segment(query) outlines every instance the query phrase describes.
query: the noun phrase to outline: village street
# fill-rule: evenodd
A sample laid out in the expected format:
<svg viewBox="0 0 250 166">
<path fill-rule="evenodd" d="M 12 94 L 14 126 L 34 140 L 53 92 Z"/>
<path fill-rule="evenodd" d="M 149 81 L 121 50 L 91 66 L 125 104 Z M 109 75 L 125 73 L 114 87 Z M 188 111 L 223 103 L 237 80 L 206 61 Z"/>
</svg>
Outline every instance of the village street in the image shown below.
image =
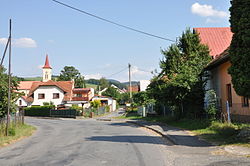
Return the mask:
<svg viewBox="0 0 250 166">
<path fill-rule="evenodd" d="M 250 165 L 250 160 L 246 158 L 235 157 L 231 156 L 217 155 L 211 153 L 219 149 L 212 147 L 188 147 L 168 144 L 168 142 L 163 140 L 162 138 L 151 131 L 123 122 L 103 121 L 92 119 L 83 120 L 67 119 L 46 119 L 26 118 L 26 122 L 37 127 L 37 131 L 30 137 L 9 146 L 0 149 L 0 165 L 37 165 L 81 165 L 92 166 L 105 165 L 114 166 L 127 165 L 142 166 L 146 165 L 151 166 L 177 165 L 175 166 L 184 165 L 186 166 L 191 165 L 229 165 Z"/>
</svg>

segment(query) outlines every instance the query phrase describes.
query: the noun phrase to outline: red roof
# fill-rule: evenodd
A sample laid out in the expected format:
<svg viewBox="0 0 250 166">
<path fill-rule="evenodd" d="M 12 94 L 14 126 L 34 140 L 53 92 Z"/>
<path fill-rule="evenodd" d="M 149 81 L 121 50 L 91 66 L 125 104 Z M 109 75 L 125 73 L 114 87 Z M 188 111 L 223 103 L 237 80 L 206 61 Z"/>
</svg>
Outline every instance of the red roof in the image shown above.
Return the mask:
<svg viewBox="0 0 250 166">
<path fill-rule="evenodd" d="M 214 58 L 219 55 L 227 49 L 230 45 L 232 38 L 233 33 L 231 31 L 230 27 L 212 27 L 210 28 L 194 28 L 194 31 L 198 33 L 200 37 L 201 41 L 201 43 L 208 45 L 208 46 L 210 50 L 210 55 Z"/>
<path fill-rule="evenodd" d="M 41 86 L 55 86 L 59 88 L 65 92 L 64 99 L 62 100 L 66 101 L 70 101 L 72 96 L 72 94 L 73 82 L 71 81 L 54 81 L 50 80 L 46 82 L 34 82 L 31 87 L 28 95 L 28 101 L 33 101 L 32 95 L 36 89 L 40 87 Z"/>
<path fill-rule="evenodd" d="M 50 66 L 48 58 L 48 55 L 46 55 L 46 57 L 45 64 L 43 68 L 47 68 L 52 69 Z"/>
<path fill-rule="evenodd" d="M 36 82 L 41 82 L 39 81 L 20 81 L 17 89 L 20 90 L 27 90 L 31 89 L 32 84 Z"/>
</svg>

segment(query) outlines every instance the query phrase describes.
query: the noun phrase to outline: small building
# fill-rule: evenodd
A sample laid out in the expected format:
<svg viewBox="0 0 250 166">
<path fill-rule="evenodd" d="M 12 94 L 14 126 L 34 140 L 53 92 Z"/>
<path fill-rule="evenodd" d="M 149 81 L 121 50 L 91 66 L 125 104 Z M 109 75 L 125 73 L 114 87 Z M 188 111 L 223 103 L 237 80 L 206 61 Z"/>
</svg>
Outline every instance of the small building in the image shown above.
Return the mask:
<svg viewBox="0 0 250 166">
<path fill-rule="evenodd" d="M 226 107 L 226 103 L 228 100 L 230 112 L 233 120 L 240 121 L 246 121 L 250 122 L 250 114 L 249 99 L 245 97 L 237 95 L 233 87 L 231 80 L 231 76 L 228 72 L 228 69 L 231 65 L 230 61 L 230 57 L 228 53 L 228 49 L 230 45 L 232 38 L 232 33 L 229 27 L 223 28 L 194 28 L 195 33 L 198 33 L 200 37 L 202 43 L 208 45 L 210 50 L 210 54 L 214 59 L 207 65 L 206 70 L 210 72 L 210 77 L 208 81 L 206 86 L 206 90 L 213 89 L 216 93 L 217 98 L 219 107 L 225 117 L 227 112 Z"/>
<path fill-rule="evenodd" d="M 96 100 L 100 100 L 101 101 L 101 105 L 104 106 L 110 106 L 111 110 L 111 111 L 115 111 L 116 110 L 116 106 L 117 104 L 116 100 L 113 99 L 113 98 L 105 96 L 95 95 L 92 99 L 92 101 Z"/>
</svg>

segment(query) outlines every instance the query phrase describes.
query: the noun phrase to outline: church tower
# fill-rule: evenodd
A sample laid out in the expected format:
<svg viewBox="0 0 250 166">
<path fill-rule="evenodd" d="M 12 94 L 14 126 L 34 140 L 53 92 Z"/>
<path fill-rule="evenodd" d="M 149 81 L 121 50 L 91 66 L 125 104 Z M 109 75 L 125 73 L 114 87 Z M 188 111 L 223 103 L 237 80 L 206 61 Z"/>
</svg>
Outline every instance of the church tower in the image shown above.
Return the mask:
<svg viewBox="0 0 250 166">
<path fill-rule="evenodd" d="M 50 80 L 51 80 L 52 73 L 52 69 L 49 64 L 48 55 L 46 55 L 45 65 L 43 67 L 43 80 L 41 81 L 46 82 Z"/>
</svg>

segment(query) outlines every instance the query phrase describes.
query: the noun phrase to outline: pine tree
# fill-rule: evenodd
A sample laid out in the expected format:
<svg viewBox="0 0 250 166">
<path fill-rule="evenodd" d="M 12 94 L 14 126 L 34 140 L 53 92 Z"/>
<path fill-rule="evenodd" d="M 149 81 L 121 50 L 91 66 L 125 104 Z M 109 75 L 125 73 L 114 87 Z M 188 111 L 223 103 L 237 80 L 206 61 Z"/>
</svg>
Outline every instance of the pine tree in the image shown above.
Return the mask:
<svg viewBox="0 0 250 166">
<path fill-rule="evenodd" d="M 237 94 L 242 96 L 249 97 L 250 97 L 250 1 L 248 0 L 231 0 L 232 5 L 230 9 L 231 15 L 230 19 L 231 27 L 231 31 L 234 33 L 233 36 L 229 51 L 230 60 L 232 65 L 229 69 L 229 73 L 230 75 L 231 73 L 233 86 Z"/>
</svg>

